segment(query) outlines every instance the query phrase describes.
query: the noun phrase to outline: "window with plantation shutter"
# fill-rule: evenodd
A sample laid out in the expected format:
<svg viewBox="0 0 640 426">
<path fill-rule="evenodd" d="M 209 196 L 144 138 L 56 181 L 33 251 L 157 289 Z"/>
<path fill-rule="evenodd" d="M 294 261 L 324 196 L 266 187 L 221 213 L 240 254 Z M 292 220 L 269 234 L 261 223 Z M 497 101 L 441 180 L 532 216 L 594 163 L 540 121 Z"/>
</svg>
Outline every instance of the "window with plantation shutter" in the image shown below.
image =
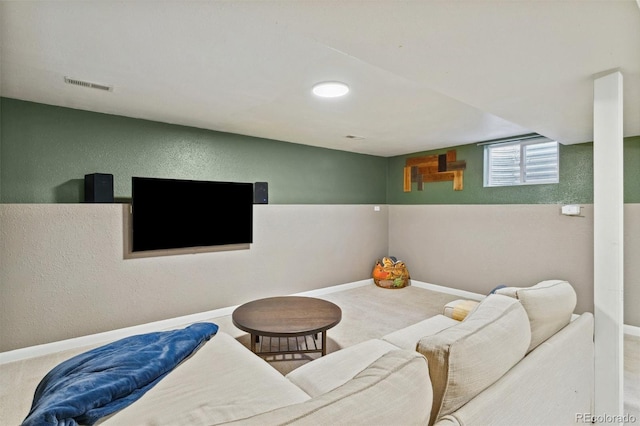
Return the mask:
<svg viewBox="0 0 640 426">
<path fill-rule="evenodd" d="M 488 187 L 555 183 L 559 183 L 559 157 L 558 142 L 540 137 L 521 140 L 513 140 L 506 142 L 489 143 L 484 145 L 484 186 Z"/>
</svg>

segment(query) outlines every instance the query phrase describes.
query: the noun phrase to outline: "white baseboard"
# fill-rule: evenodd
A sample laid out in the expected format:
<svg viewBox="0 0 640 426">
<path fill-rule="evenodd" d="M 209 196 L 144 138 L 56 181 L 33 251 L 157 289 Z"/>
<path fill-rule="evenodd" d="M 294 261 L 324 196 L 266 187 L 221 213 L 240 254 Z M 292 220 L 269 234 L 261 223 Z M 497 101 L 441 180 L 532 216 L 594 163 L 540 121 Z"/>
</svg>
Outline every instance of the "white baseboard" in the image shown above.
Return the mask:
<svg viewBox="0 0 640 426">
<path fill-rule="evenodd" d="M 462 298 L 479 301 L 483 299 L 487 295 L 457 289 L 413 280 L 411 280 L 411 285 L 417 287 L 439 292 L 453 295 L 458 296 Z"/>
<path fill-rule="evenodd" d="M 411 280 L 411 285 L 418 287 L 440 292 L 454 295 L 473 300 L 480 300 L 486 296 L 486 295 L 466 291 L 422 282 Z M 626 324 L 624 324 L 623 331 L 625 335 L 640 337 L 640 327 Z M 573 313 L 572 320 L 578 317 L 579 315 Z"/>
<path fill-rule="evenodd" d="M 367 285 L 373 285 L 373 280 L 371 279 L 364 280 L 338 285 L 333 286 L 299 293 L 293 294 L 296 296 L 303 296 L 314 297 L 355 288 L 360 287 Z"/>
<path fill-rule="evenodd" d="M 58 352 L 81 347 L 102 344 L 138 334 L 147 333 L 171 329 L 188 324 L 226 315 L 230 315 L 237 306 L 233 306 L 195 314 L 168 319 L 109 331 L 73 338 L 44 344 L 27 347 L 0 353 L 0 365 L 12 362 L 46 355 Z"/>
<path fill-rule="evenodd" d="M 0 353 L 0 365 L 8 363 L 41 356 L 86 346 L 98 345 L 134 335 L 170 329 L 185 326 L 192 323 L 229 315 L 234 311 L 237 306 L 232 306 L 204 312 L 163 320 L 115 330 L 33 346 Z M 485 295 L 423 282 L 411 280 L 410 285 L 420 288 L 454 295 L 462 298 L 474 300 L 481 300 Z M 294 294 L 296 295 L 313 297 L 373 284 L 372 279 L 358 281 Z M 634 336 L 640 336 L 640 327 L 624 325 L 624 333 Z"/>
<path fill-rule="evenodd" d="M 148 333 L 182 327 L 195 322 L 210 320 L 214 318 L 231 315 L 237 306 L 232 306 L 204 312 L 168 319 L 109 331 L 73 338 L 44 344 L 27 347 L 0 353 L 0 365 L 21 360 L 42 356 L 71 349 L 102 344 L 138 334 Z M 372 284 L 372 279 L 348 283 L 295 294 L 312 297 Z"/>
<path fill-rule="evenodd" d="M 636 326 L 629 325 L 625 324 L 624 327 L 624 334 L 630 335 L 633 336 L 640 337 L 640 327 Z"/>
</svg>

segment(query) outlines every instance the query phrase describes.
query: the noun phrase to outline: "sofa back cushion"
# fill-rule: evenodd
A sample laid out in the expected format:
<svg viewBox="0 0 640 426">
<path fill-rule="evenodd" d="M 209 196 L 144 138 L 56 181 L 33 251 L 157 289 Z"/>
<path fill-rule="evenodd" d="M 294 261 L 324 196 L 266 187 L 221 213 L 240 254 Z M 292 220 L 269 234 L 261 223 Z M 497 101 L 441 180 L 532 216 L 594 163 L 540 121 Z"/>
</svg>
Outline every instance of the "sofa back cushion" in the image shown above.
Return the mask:
<svg viewBox="0 0 640 426">
<path fill-rule="evenodd" d="M 520 301 L 528 315 L 531 331 L 531 342 L 527 352 L 532 350 L 568 324 L 576 305 L 577 298 L 574 289 L 567 281 L 559 280 L 546 280 L 528 288 L 510 287 L 499 289 L 495 293 L 515 298 Z"/>
<path fill-rule="evenodd" d="M 430 415 L 432 392 L 427 363 L 423 356 L 414 351 L 394 350 L 384 354 L 346 383 L 326 393 L 317 396 L 307 401 L 270 411 L 230 423 L 245 426 L 257 426 L 278 424 L 315 425 L 332 425 L 336 424 L 351 425 L 379 424 L 400 425 L 404 424 L 421 425 L 426 424 Z"/>
<path fill-rule="evenodd" d="M 284 377 L 289 380 L 312 397 L 318 396 L 345 384 L 383 355 L 399 348 L 390 343 L 379 339 L 370 339 L 323 356 L 296 368 Z"/>
<path fill-rule="evenodd" d="M 433 390 L 433 401 L 430 421 L 431 425 L 440 417 L 453 412 L 495 382 L 524 357 L 531 338 L 528 317 L 522 305 L 515 299 L 501 295 L 489 295 L 463 321 L 434 335 L 424 337 L 418 341 L 417 350 L 427 358 Z"/>
</svg>

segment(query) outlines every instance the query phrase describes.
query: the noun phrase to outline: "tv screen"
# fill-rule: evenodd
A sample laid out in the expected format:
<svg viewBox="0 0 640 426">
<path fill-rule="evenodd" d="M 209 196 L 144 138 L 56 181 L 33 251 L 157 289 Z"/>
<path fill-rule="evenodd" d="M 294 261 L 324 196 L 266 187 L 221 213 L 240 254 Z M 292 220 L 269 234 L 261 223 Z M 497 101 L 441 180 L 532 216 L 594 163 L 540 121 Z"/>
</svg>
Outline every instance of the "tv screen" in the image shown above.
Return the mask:
<svg viewBox="0 0 640 426">
<path fill-rule="evenodd" d="M 132 177 L 132 252 L 141 251 L 252 243 L 253 201 L 253 183 L 244 183 L 186 180 L 137 177 Z"/>
</svg>

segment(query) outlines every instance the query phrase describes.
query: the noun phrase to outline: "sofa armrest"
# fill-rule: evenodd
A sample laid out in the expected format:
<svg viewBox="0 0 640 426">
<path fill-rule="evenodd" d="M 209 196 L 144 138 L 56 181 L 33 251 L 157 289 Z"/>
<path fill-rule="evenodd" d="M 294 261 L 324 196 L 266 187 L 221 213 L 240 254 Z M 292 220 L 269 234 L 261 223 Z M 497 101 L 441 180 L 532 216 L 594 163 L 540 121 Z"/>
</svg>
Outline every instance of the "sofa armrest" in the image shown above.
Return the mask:
<svg viewBox="0 0 640 426">
<path fill-rule="evenodd" d="M 576 413 L 592 413 L 594 378 L 593 314 L 584 313 L 527 355 L 504 376 L 455 412 L 438 420 L 436 426 L 450 426 L 455 425 L 478 426 L 490 425 L 499 426 L 510 426 L 516 424 L 523 426 L 534 426 L 544 424 L 576 424 Z"/>
</svg>

